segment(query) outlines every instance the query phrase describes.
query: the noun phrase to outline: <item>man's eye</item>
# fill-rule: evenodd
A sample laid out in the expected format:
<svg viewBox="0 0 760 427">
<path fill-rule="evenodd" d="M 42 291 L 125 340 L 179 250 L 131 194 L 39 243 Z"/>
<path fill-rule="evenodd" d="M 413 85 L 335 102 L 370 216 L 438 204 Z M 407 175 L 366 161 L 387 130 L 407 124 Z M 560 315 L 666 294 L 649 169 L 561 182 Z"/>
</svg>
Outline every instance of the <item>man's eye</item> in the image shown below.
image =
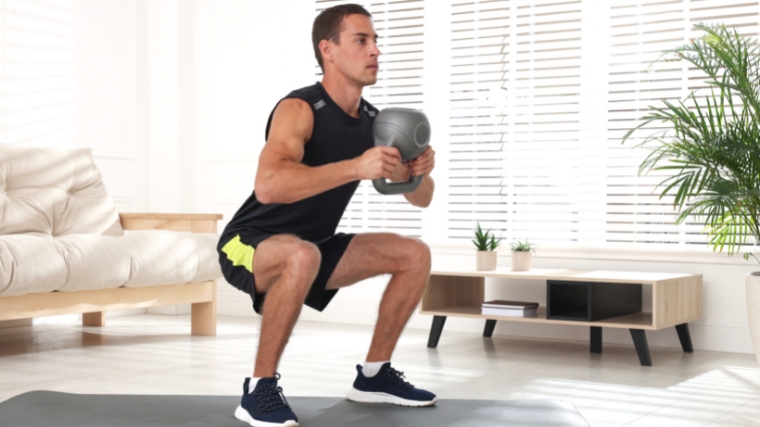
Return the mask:
<svg viewBox="0 0 760 427">
<path fill-rule="evenodd" d="M 365 39 L 359 39 L 358 42 L 360 43 L 364 43 L 365 41 Z"/>
</svg>

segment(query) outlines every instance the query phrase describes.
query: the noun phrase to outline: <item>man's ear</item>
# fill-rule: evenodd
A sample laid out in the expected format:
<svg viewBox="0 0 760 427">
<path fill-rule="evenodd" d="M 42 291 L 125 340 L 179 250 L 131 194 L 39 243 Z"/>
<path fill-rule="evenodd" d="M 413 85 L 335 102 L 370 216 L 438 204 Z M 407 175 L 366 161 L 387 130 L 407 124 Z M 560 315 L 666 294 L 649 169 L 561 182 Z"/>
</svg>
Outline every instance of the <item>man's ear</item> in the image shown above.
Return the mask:
<svg viewBox="0 0 760 427">
<path fill-rule="evenodd" d="M 320 41 L 319 46 L 323 61 L 322 63 L 331 62 L 332 58 L 332 43 L 329 41 L 324 39 Z"/>
</svg>

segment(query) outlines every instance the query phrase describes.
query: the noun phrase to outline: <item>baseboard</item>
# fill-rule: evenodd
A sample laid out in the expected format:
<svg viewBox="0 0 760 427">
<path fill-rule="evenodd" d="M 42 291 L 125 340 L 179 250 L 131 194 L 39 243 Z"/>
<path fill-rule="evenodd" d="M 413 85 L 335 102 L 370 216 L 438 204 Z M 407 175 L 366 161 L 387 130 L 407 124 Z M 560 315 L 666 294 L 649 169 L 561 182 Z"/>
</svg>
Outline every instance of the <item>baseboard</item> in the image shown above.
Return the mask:
<svg viewBox="0 0 760 427">
<path fill-rule="evenodd" d="M 146 308 L 137 308 L 135 309 L 114 310 L 106 311 L 106 318 L 115 317 L 128 316 L 140 314 L 146 314 Z"/>
<path fill-rule="evenodd" d="M 33 319 L 18 319 L 16 320 L 0 321 L 0 329 L 12 328 L 19 327 L 32 326 L 33 322 Z"/>
<path fill-rule="evenodd" d="M 191 310 L 191 304 L 182 304 L 180 305 L 175 305 L 154 307 L 150 307 L 145 310 L 149 314 L 172 315 L 183 315 L 190 314 Z"/>
</svg>

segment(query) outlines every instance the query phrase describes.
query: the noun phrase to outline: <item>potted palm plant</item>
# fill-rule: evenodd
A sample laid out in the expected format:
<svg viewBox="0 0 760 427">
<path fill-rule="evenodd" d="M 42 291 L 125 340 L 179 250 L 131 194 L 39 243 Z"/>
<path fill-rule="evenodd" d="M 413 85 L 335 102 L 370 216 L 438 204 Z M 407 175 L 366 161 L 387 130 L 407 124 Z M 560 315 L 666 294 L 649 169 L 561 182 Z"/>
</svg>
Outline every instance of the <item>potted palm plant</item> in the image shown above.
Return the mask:
<svg viewBox="0 0 760 427">
<path fill-rule="evenodd" d="M 535 245 L 526 240 L 525 242 L 517 241 L 511 243 L 511 265 L 513 271 L 528 271 L 532 269 L 532 254 L 535 253 Z"/>
<path fill-rule="evenodd" d="M 496 249 L 499 245 L 502 239 L 500 238 L 496 239 L 494 234 L 490 232 L 490 230 L 483 231 L 479 223 L 477 223 L 477 227 L 475 231 L 475 239 L 472 240 L 477 249 L 476 256 L 476 264 L 477 270 L 495 270 L 497 263 L 497 254 Z"/>
<path fill-rule="evenodd" d="M 667 171 L 672 174 L 660 183 L 661 197 L 673 193 L 678 225 L 691 216 L 704 223 L 709 245 L 715 250 L 726 250 L 729 256 L 745 250 L 748 237 L 760 243 L 760 96 L 760 63 L 757 40 L 740 35 L 735 29 L 728 29 L 724 26 L 709 26 L 700 24 L 695 27 L 705 33 L 680 48 L 665 52 L 661 58 L 685 60 L 705 74 L 709 90 L 704 99 L 693 91 L 687 98 L 676 103 L 663 100 L 660 107 L 652 107 L 639 126 L 629 131 L 624 137 L 623 143 L 636 131 L 652 123 L 666 128 L 645 138 L 641 144 L 652 151 L 640 166 L 640 174 L 652 171 Z M 746 284 L 749 324 L 756 354 L 760 363 L 760 271 L 747 276 Z M 753 253 L 745 253 L 744 258 L 755 257 Z"/>
</svg>

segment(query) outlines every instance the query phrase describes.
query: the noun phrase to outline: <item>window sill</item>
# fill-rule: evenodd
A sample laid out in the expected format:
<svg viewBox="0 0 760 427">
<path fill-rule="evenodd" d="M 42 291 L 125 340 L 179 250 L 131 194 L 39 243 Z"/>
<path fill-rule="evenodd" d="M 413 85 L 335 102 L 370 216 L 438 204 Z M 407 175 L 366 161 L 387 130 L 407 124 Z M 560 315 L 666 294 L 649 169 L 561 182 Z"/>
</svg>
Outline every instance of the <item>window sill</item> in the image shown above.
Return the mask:
<svg viewBox="0 0 760 427">
<path fill-rule="evenodd" d="M 581 247 L 539 246 L 533 257 L 539 259 L 573 259 L 615 261 L 628 261 L 697 264 L 731 265 L 742 266 L 750 270 L 760 270 L 760 266 L 752 258 L 748 261 L 744 260 L 741 254 L 736 254 L 730 257 L 725 253 L 709 251 L 701 248 L 692 250 L 676 249 L 667 250 L 663 249 L 638 249 Z M 430 244 L 432 254 L 466 256 L 475 254 L 475 249 L 472 245 L 462 244 Z M 510 251 L 508 246 L 503 245 L 497 250 L 499 259 L 509 259 Z"/>
</svg>

